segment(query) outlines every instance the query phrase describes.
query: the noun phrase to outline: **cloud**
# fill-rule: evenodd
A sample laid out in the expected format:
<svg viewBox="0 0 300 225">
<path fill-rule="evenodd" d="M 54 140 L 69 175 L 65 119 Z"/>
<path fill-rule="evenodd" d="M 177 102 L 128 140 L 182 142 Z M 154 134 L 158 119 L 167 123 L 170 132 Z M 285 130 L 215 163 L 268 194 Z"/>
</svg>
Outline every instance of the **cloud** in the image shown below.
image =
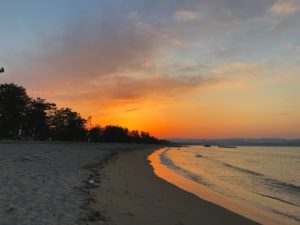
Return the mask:
<svg viewBox="0 0 300 225">
<path fill-rule="evenodd" d="M 200 11 L 184 10 L 179 10 L 181 11 L 176 11 L 174 15 L 177 22 L 182 23 L 189 22 L 193 22 L 201 20 L 202 16 Z"/>
<path fill-rule="evenodd" d="M 194 76 L 190 77 L 186 76 L 174 77 L 163 76 L 135 78 L 127 75 L 114 75 L 116 76 L 104 77 L 99 77 L 98 79 L 88 83 L 82 83 L 75 86 L 66 87 L 60 90 L 60 86 L 49 92 L 44 92 L 43 94 L 52 94 L 57 99 L 69 101 L 79 101 L 90 100 L 99 103 L 104 103 L 112 101 L 117 101 L 127 103 L 138 102 L 146 100 L 156 102 L 165 101 L 166 99 L 175 98 L 182 93 L 182 95 L 194 90 L 194 89 L 216 81 L 212 78 L 204 78 L 201 76 Z M 76 88 L 76 93 L 72 92 Z M 34 94 L 42 94 L 37 92 Z"/>
<path fill-rule="evenodd" d="M 159 47 L 164 41 L 164 35 L 150 25 L 128 17 L 121 17 L 119 22 L 105 21 L 99 20 L 99 24 L 86 21 L 82 21 L 76 24 L 71 24 L 62 35 L 47 38 L 42 40 L 39 49 L 44 49 L 38 52 L 31 61 L 35 60 L 34 70 L 29 71 L 28 77 L 36 75 L 35 80 L 47 79 L 49 81 L 59 78 L 68 79 L 90 79 L 101 76 L 109 76 L 109 74 L 131 69 L 138 70 L 147 69 L 147 64 L 152 61 Z"/>
<path fill-rule="evenodd" d="M 48 86 L 44 89 L 35 89 L 35 91 L 29 94 L 36 96 L 41 96 L 51 101 L 54 99 L 58 106 L 70 107 L 81 112 L 84 116 L 91 115 L 109 114 L 112 110 L 117 109 L 118 111 L 131 112 L 137 109 L 141 109 L 149 107 L 155 107 L 162 106 L 181 101 L 184 97 L 191 94 L 200 88 L 202 88 L 220 81 L 218 79 L 210 78 L 203 78 L 201 75 L 197 76 L 176 76 L 174 77 L 165 75 L 142 77 L 135 77 L 123 74 L 125 75 L 119 75 L 103 76 L 89 83 L 83 82 L 70 85 L 59 84 L 54 87 Z"/>
<path fill-rule="evenodd" d="M 292 13 L 296 11 L 300 8 L 300 1 L 298 0 L 279 0 L 272 6 L 271 11 L 272 12 L 276 14 L 288 14 Z"/>
<path fill-rule="evenodd" d="M 240 54 L 244 51 L 245 51 L 243 46 L 236 45 L 227 47 L 216 48 L 214 52 L 217 57 L 226 58 L 228 58 L 236 56 Z"/>
<path fill-rule="evenodd" d="M 293 13 L 295 14 L 288 15 L 288 16 L 281 19 L 275 23 L 275 24 L 270 31 L 270 34 L 274 37 L 279 35 L 283 35 L 287 36 L 291 35 L 295 36 L 299 35 L 300 27 L 300 23 L 298 22 L 300 19 L 300 14 L 298 13 Z"/>
<path fill-rule="evenodd" d="M 30 30 L 30 36 L 34 36 L 30 45 L 22 44 L 27 47 L 23 54 L 15 53 L 10 61 L 22 61 L 9 70 L 15 73 L 10 75 L 9 79 L 14 80 L 29 88 L 32 93 L 66 105 L 70 104 L 79 105 L 83 108 L 87 106 L 96 108 L 100 105 L 123 104 L 126 109 L 133 109 L 130 104 L 136 102 L 148 101 L 157 102 L 177 99 L 196 90 L 215 84 L 234 82 L 256 76 L 262 73 L 261 68 L 255 64 L 265 56 L 255 59 L 251 58 L 251 51 L 262 52 L 269 47 L 260 35 L 263 27 L 260 20 L 256 22 L 250 21 L 262 15 L 274 4 L 274 0 L 220 0 L 216 1 L 206 0 L 166 0 L 157 4 L 149 0 L 139 2 L 130 1 L 124 5 L 116 0 L 81 3 L 78 8 L 72 8 L 64 13 L 65 17 L 58 26 L 52 26 L 57 29 L 48 33 L 48 27 L 44 23 L 45 31 Z M 294 23 L 299 25 L 298 20 L 293 19 Z M 259 44 L 264 47 L 257 51 Z M 241 63 L 246 57 L 246 63 Z M 267 40 L 268 44 L 273 41 Z M 247 55 L 244 59 L 242 54 Z"/>
<path fill-rule="evenodd" d="M 235 81 L 240 81 L 254 77 L 262 73 L 262 69 L 256 65 L 235 62 L 226 64 L 201 64 L 197 65 L 173 64 L 174 71 L 169 74 L 154 74 L 147 72 L 138 76 L 132 74 L 122 73 L 111 74 L 108 76 L 100 76 L 86 82 L 77 82 L 70 85 L 63 83 L 59 83 L 55 86 L 47 87 L 47 90 L 36 91 L 33 95 L 46 97 L 48 96 L 66 104 L 69 102 L 77 102 L 77 104 L 86 104 L 87 102 L 92 106 L 98 107 L 99 105 L 106 106 L 117 103 L 123 105 L 128 108 L 128 105 L 136 103 L 152 102 L 163 103 L 177 99 L 181 96 L 188 95 L 201 88 L 209 87 L 218 84 L 230 86 L 234 85 Z"/>
<path fill-rule="evenodd" d="M 139 110 L 139 108 L 130 108 L 132 109 L 127 109 L 123 111 L 125 112 L 131 112 Z"/>
</svg>

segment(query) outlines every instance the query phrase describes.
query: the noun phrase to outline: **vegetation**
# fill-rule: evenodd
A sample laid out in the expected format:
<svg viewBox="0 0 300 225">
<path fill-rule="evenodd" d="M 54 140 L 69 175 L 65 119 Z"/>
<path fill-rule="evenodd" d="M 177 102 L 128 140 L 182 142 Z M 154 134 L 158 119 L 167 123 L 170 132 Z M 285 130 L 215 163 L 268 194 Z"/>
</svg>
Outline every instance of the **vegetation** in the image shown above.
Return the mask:
<svg viewBox="0 0 300 225">
<path fill-rule="evenodd" d="M 28 96 L 25 88 L 12 83 L 0 85 L 0 139 L 29 140 L 44 140 L 67 141 L 81 141 L 104 142 L 133 143 L 140 143 L 153 144 L 166 143 L 166 141 L 157 139 L 146 132 L 140 132 L 136 130 L 130 131 L 126 128 L 118 126 L 107 126 L 103 128 L 99 126 L 91 127 L 88 129 L 86 126 L 87 121 L 78 113 L 69 108 L 57 108 L 56 104 L 47 102 L 45 99 L 37 98 L 35 99 Z"/>
</svg>

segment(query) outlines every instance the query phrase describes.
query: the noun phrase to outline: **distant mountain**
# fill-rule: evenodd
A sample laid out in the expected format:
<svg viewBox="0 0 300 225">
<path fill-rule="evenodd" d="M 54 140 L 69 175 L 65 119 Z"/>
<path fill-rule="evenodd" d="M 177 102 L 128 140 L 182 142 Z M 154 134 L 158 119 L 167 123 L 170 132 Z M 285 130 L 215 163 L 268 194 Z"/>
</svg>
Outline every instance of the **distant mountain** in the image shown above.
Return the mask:
<svg viewBox="0 0 300 225">
<path fill-rule="evenodd" d="M 300 146 L 300 139 L 295 139 L 273 138 L 256 138 L 250 139 L 252 138 L 241 138 L 219 139 L 190 139 L 177 138 L 173 139 L 169 139 L 171 142 L 176 143 L 183 144 L 204 145 L 213 145 L 234 146 Z"/>
</svg>

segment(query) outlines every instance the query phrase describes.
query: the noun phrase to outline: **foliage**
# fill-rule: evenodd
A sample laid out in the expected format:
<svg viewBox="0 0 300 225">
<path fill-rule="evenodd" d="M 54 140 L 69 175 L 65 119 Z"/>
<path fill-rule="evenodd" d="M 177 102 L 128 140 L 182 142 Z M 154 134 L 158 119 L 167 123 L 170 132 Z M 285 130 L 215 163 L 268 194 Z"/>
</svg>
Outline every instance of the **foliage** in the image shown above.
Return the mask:
<svg viewBox="0 0 300 225">
<path fill-rule="evenodd" d="M 118 126 L 107 126 L 103 128 L 98 126 L 86 128 L 87 121 L 78 113 L 69 108 L 62 108 L 58 109 L 54 103 L 48 103 L 45 99 L 37 98 L 35 99 L 28 96 L 25 88 L 12 83 L 8 84 L 0 84 L 0 139 L 12 139 L 35 140 L 48 140 L 71 141 L 113 142 L 122 143 L 142 143 L 153 144 L 166 143 L 166 141 L 160 140 L 152 136 L 146 132 L 140 132 L 136 130 L 130 131 L 126 128 Z"/>
<path fill-rule="evenodd" d="M 19 136 L 21 131 L 25 116 L 26 109 L 30 101 L 30 99 L 27 94 L 25 89 L 22 87 L 11 83 L 9 84 L 1 84 L 0 87 L 0 137 L 5 138 L 15 138 Z"/>
<path fill-rule="evenodd" d="M 25 115 L 24 119 L 23 132 L 22 136 L 27 137 L 31 137 L 35 140 L 44 140 L 48 138 L 49 138 L 50 131 L 49 126 L 49 120 L 51 117 L 49 116 L 51 112 L 56 110 L 56 106 L 55 104 L 46 102 L 46 100 L 39 98 L 35 99 L 31 99 L 29 103 L 26 108 Z"/>
<path fill-rule="evenodd" d="M 103 128 L 98 127 L 100 126 L 93 127 L 93 128 L 89 130 L 88 135 L 90 141 L 97 142 L 104 142 L 125 143 L 136 143 L 143 144 L 141 143 L 148 144 L 163 144 L 167 143 L 166 141 L 157 139 L 146 132 L 140 132 L 136 130 L 130 131 L 126 128 L 125 128 L 118 126 L 112 126 L 110 125 Z"/>
<path fill-rule="evenodd" d="M 75 112 L 74 112 L 69 108 L 61 108 L 63 109 L 55 110 L 54 115 L 52 115 L 49 119 L 50 135 L 54 140 L 75 141 L 81 141 L 85 140 L 85 130 L 84 125 L 85 127 L 86 120 L 81 117 L 79 113 Z"/>
</svg>

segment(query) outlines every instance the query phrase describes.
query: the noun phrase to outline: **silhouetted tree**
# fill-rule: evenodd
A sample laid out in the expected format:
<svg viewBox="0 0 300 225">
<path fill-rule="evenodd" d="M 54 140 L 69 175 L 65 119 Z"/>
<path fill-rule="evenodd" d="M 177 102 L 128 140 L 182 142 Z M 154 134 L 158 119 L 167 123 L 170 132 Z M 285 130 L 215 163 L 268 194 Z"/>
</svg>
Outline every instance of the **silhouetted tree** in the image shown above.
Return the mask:
<svg viewBox="0 0 300 225">
<path fill-rule="evenodd" d="M 25 116 L 26 107 L 30 100 L 24 88 L 11 83 L 8 84 L 1 84 L 0 87 L 0 138 L 11 138 L 15 139 L 15 138 L 19 137 L 24 122 Z"/>
<path fill-rule="evenodd" d="M 53 115 L 49 118 L 50 131 L 50 135 L 53 140 L 75 141 L 82 141 L 86 139 L 86 135 L 85 126 L 86 120 L 81 117 L 79 113 L 75 112 L 74 112 L 69 108 L 61 108 L 63 109 L 56 110 Z"/>
<path fill-rule="evenodd" d="M 102 127 L 96 126 L 92 128 L 88 131 L 88 135 L 89 141 L 94 142 L 98 142 L 102 141 L 102 137 L 103 129 L 100 128 Z"/>
<path fill-rule="evenodd" d="M 50 133 L 49 124 L 48 125 L 49 119 L 53 113 L 56 109 L 56 105 L 55 104 L 46 102 L 46 100 L 39 98 L 35 99 L 31 99 L 29 103 L 26 108 L 25 115 L 25 121 L 23 127 L 23 135 L 26 137 L 32 138 L 34 140 L 44 140 L 49 138 Z"/>
<path fill-rule="evenodd" d="M 166 143 L 165 141 L 157 139 L 146 132 L 140 132 L 136 130 L 130 131 L 126 128 L 118 126 L 106 126 L 105 128 L 101 128 L 98 126 L 92 128 L 91 121 L 91 117 L 89 117 L 89 125 L 86 126 L 87 121 L 81 117 L 79 113 L 73 111 L 69 108 L 65 108 L 57 109 L 55 104 L 46 102 L 46 100 L 39 98 L 33 99 L 28 96 L 25 89 L 12 83 L 8 84 L 0 84 L 0 139 L 5 138 L 14 139 L 19 138 L 37 140 L 45 140 L 50 138 L 54 140 L 71 141 L 82 141 L 105 142 L 132 143 L 142 143 L 153 144 Z"/>
<path fill-rule="evenodd" d="M 130 135 L 130 139 L 131 139 L 133 143 L 141 143 L 141 139 L 139 133 L 139 131 L 137 130 L 132 130 L 129 135 Z"/>
<path fill-rule="evenodd" d="M 129 132 L 127 128 L 123 128 L 119 126 L 106 126 L 103 131 L 102 138 L 103 141 L 106 142 L 116 142 L 120 143 L 121 142 L 126 143 L 131 142 L 129 135 Z"/>
</svg>

